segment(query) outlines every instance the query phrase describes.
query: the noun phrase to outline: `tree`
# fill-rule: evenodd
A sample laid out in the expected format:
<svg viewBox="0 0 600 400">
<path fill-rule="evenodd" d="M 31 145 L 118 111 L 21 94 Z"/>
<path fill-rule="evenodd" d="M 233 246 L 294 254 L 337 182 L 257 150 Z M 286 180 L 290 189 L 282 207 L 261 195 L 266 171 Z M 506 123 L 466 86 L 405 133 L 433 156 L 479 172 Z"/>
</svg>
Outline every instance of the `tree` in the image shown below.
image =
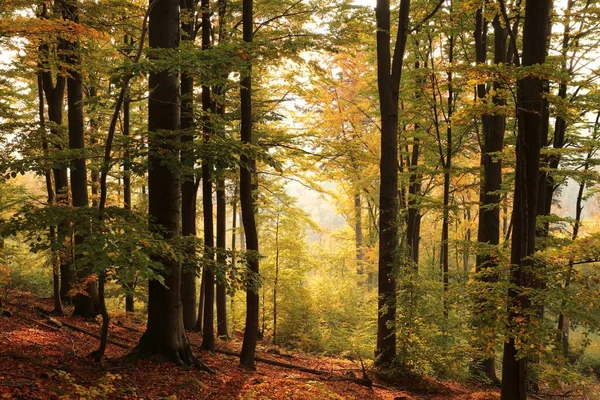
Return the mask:
<svg viewBox="0 0 600 400">
<path fill-rule="evenodd" d="M 377 362 L 381 365 L 389 365 L 395 357 L 396 337 L 395 327 L 396 309 L 396 286 L 394 269 L 398 238 L 398 205 L 397 194 L 398 184 L 397 143 L 399 90 L 402 73 L 402 68 L 408 31 L 410 0 L 401 0 L 395 49 L 392 56 L 390 48 L 390 4 L 388 0 L 378 0 L 376 9 L 377 29 L 377 69 L 381 122 L 380 198 L 379 203 L 380 211 L 379 230 L 380 234 L 379 245 L 378 285 L 379 295 L 378 303 L 377 346 L 376 350 Z"/>
<path fill-rule="evenodd" d="M 196 204 L 198 187 L 195 181 L 194 167 L 196 160 L 192 145 L 194 141 L 195 126 L 194 119 L 194 78 L 188 71 L 181 71 L 181 123 L 180 128 L 182 132 L 181 140 L 182 144 L 181 158 L 182 170 L 182 181 L 181 185 L 182 207 L 181 211 L 182 223 L 182 236 L 196 237 Z M 186 254 L 182 279 L 182 290 L 181 294 L 183 307 L 184 326 L 186 330 L 193 330 L 197 322 L 196 295 L 196 278 L 198 266 L 196 262 L 195 247 L 190 243 L 186 248 Z M 181 28 L 183 44 L 188 43 L 193 45 L 196 36 L 195 11 L 197 0 L 181 0 L 181 6 L 183 15 Z"/>
<path fill-rule="evenodd" d="M 85 151 L 84 121 L 83 110 L 83 91 L 80 60 L 78 55 L 79 47 L 78 40 L 68 39 L 66 48 L 68 67 L 67 92 L 68 102 L 68 119 L 69 149 L 79 152 L 71 161 L 70 170 L 72 201 L 74 207 L 89 207 L 87 180 L 87 173 Z M 85 283 L 85 293 L 78 293 L 75 298 L 73 314 L 87 318 L 91 318 L 96 314 L 94 301 L 97 301 L 97 289 L 95 280 L 89 281 L 90 269 L 77 264 L 81 257 L 76 251 L 74 262 L 77 268 L 77 277 Z M 63 18 L 79 24 L 79 13 L 77 0 L 64 0 L 62 12 Z M 75 232 L 75 248 L 83 242 L 85 232 Z"/>
<path fill-rule="evenodd" d="M 179 236 L 180 222 L 180 178 L 178 168 L 172 164 L 178 160 L 179 136 L 177 132 L 180 120 L 179 107 L 179 78 L 177 74 L 164 68 L 160 70 L 151 70 L 149 77 L 150 96 L 148 103 L 148 127 L 150 134 L 148 142 L 148 160 L 149 222 L 153 231 L 167 240 L 175 240 Z M 192 351 L 184 329 L 180 294 L 181 286 L 181 267 L 179 261 L 172 255 L 162 255 L 159 259 L 165 269 L 161 273 L 165 284 L 157 280 L 151 280 L 148 285 L 148 319 L 146 329 L 134 351 L 138 353 L 162 354 L 172 359 L 178 364 L 195 364 L 197 360 Z M 149 23 L 149 43 L 154 60 L 162 49 L 177 49 L 180 38 L 179 3 L 168 0 L 153 0 L 153 6 L 150 12 Z"/>
<path fill-rule="evenodd" d="M 500 156 L 504 145 L 505 123 L 505 116 L 494 108 L 503 106 L 507 103 L 499 94 L 504 86 L 499 79 L 494 79 L 492 86 L 494 93 L 489 104 L 490 91 L 483 82 L 477 85 L 477 99 L 485 104 L 486 110 L 481 117 L 482 130 L 481 151 L 481 159 L 480 163 L 482 168 L 480 182 L 478 230 L 477 241 L 487 247 L 476 255 L 476 272 L 483 283 L 488 283 L 492 284 L 497 281 L 497 270 L 499 262 L 498 251 L 498 246 L 500 242 L 500 208 L 502 176 L 502 162 Z M 477 65 L 484 67 L 487 60 L 487 40 L 488 22 L 484 16 L 485 9 L 479 7 L 476 14 L 475 42 Z M 496 67 L 506 62 L 506 39 L 508 35 L 507 28 L 502 25 L 498 12 L 492 22 L 494 33 L 494 57 L 493 61 Z M 491 288 L 485 287 L 482 295 L 476 299 L 474 314 L 474 325 L 476 330 L 481 330 L 486 324 L 487 313 L 495 308 L 496 304 L 486 301 L 485 294 L 490 292 Z M 483 373 L 492 381 L 496 381 L 495 360 L 493 355 L 476 360 L 475 368 Z M 487 326 L 486 331 L 496 332 L 493 327 Z M 495 348 L 486 344 L 481 350 L 486 353 L 485 348 Z M 490 338 L 492 344 L 495 338 Z"/>
<path fill-rule="evenodd" d="M 543 125 L 544 90 L 542 77 L 534 75 L 527 75 L 517 81 L 517 114 L 518 130 L 517 134 L 515 184 L 513 211 L 513 228 L 511 254 L 510 288 L 508 292 L 508 319 L 509 327 L 508 340 L 504 345 L 502 373 L 502 384 L 501 399 L 506 400 L 527 400 L 527 356 L 518 352 L 523 344 L 527 345 L 528 339 L 519 334 L 520 327 L 531 322 L 531 301 L 524 290 L 532 286 L 534 278 L 534 265 L 531 257 L 535 250 L 538 184 L 541 142 Z M 526 0 L 523 39 L 522 66 L 529 67 L 544 63 L 546 55 L 546 43 L 548 32 L 548 17 L 551 6 L 549 0 Z"/>
<path fill-rule="evenodd" d="M 246 284 L 246 316 L 244 336 L 240 358 L 240 364 L 247 368 L 254 369 L 258 326 L 259 302 L 258 288 L 259 280 L 259 262 L 258 255 L 259 247 L 255 216 L 255 207 L 253 195 L 253 191 L 256 187 L 253 183 L 253 175 L 256 170 L 256 161 L 246 153 L 242 153 L 240 157 L 240 202 L 242 213 L 242 218 L 246 241 L 248 273 Z M 240 77 L 241 81 L 240 97 L 241 103 L 241 143 L 246 144 L 251 144 L 253 140 L 252 97 L 252 61 L 248 58 L 246 67 L 242 72 Z M 242 22 L 243 28 L 243 41 L 249 47 L 253 40 L 253 0 L 243 0 Z M 250 50 L 247 46 L 245 51 Z"/>
</svg>

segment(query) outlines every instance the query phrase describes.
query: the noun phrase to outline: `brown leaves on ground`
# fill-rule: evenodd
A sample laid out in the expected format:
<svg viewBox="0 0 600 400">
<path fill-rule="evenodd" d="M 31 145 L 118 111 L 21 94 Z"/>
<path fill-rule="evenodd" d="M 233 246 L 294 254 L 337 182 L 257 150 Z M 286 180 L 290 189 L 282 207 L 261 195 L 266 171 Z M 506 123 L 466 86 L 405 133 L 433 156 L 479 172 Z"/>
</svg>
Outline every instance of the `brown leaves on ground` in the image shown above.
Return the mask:
<svg viewBox="0 0 600 400">
<path fill-rule="evenodd" d="M 87 398 L 132 399 L 144 398 L 155 399 L 289 399 L 386 399 L 467 399 L 476 400 L 499 399 L 498 390 L 453 383 L 428 381 L 425 386 L 408 384 L 392 389 L 377 384 L 372 389 L 340 379 L 344 377 L 362 377 L 360 363 L 347 360 L 319 357 L 298 353 L 281 355 L 268 352 L 268 348 L 259 347 L 257 356 L 329 372 L 330 376 L 321 376 L 259 363 L 255 372 L 240 368 L 238 357 L 202 352 L 197 347 L 201 342 L 201 335 L 189 332 L 189 338 L 197 355 L 217 371 L 217 375 L 210 375 L 195 368 L 183 367 L 155 358 L 132 361 L 121 360 L 128 350 L 109 344 L 106 353 L 106 360 L 100 365 L 91 361 L 87 355 L 98 347 L 98 339 L 66 328 L 52 328 L 45 319 L 34 312 L 35 305 L 48 310 L 51 306 L 51 300 L 42 300 L 30 295 L 19 293 L 3 305 L 14 313 L 10 318 L 0 318 L 0 398 L 17 399 L 58 399 Z M 111 338 L 119 342 L 135 346 L 145 325 L 122 315 L 112 320 L 123 322 L 126 327 L 111 324 Z M 60 321 L 67 322 L 93 332 L 99 332 L 99 323 L 68 317 L 59 317 Z M 219 342 L 217 346 L 239 352 L 240 343 L 239 339 L 226 342 Z"/>
</svg>

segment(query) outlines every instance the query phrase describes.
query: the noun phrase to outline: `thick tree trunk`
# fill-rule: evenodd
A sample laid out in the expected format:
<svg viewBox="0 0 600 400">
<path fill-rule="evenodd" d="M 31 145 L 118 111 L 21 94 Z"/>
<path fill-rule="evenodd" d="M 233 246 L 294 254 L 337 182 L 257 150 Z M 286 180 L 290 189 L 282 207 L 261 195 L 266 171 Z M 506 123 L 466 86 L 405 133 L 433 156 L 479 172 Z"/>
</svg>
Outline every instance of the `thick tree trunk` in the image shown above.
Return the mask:
<svg viewBox="0 0 600 400">
<path fill-rule="evenodd" d="M 193 76 L 185 71 L 181 75 L 181 126 L 182 134 L 181 138 L 182 146 L 181 156 L 182 170 L 182 182 L 181 186 L 182 194 L 182 235 L 196 237 L 196 212 L 197 190 L 194 171 L 196 160 L 193 149 L 194 135 L 194 84 Z M 181 293 L 183 309 L 184 328 L 191 331 L 196 325 L 197 319 L 196 296 L 197 272 L 198 266 L 196 262 L 195 246 L 190 246 L 186 251 L 184 269 L 182 273 L 182 289 Z M 182 22 L 182 40 L 193 43 L 195 36 L 195 8 L 196 0 L 181 0 L 181 9 L 186 15 Z"/>
<path fill-rule="evenodd" d="M 165 163 L 165 159 L 170 160 L 178 160 L 179 137 L 175 131 L 179 128 L 180 116 L 180 97 L 178 76 L 167 70 L 151 72 L 149 78 L 150 93 L 148 107 L 149 147 L 148 162 L 149 216 L 151 229 L 162 234 L 165 240 L 171 240 L 179 236 L 180 222 L 180 178 L 178 170 Z M 135 350 L 139 353 L 162 354 L 173 359 L 179 364 L 192 364 L 196 362 L 183 326 L 183 317 L 180 293 L 181 279 L 181 265 L 176 259 L 165 256 L 159 259 L 164 267 L 163 277 L 165 285 L 156 280 L 150 280 L 148 290 L 148 317 L 147 328 Z M 177 48 L 179 44 L 179 5 L 176 1 L 156 0 L 149 17 L 149 48 Z"/>
<path fill-rule="evenodd" d="M 512 234 L 510 288 L 508 294 L 508 320 L 511 332 L 519 332 L 521 324 L 525 330 L 530 330 L 531 300 L 521 291 L 533 285 L 532 273 L 527 271 L 533 267 L 530 257 L 534 252 L 536 227 L 538 186 L 540 167 L 540 153 L 543 124 L 543 80 L 533 75 L 518 80 L 517 118 L 518 122 L 518 132 L 516 150 L 517 157 L 513 214 L 513 230 Z M 543 64 L 545 60 L 550 0 L 526 0 L 525 18 L 523 36 L 523 66 Z M 506 400 L 527 400 L 527 357 L 518 357 L 517 341 L 526 341 L 518 346 L 528 347 L 526 339 L 510 334 L 504 345 L 501 399 Z"/>
<path fill-rule="evenodd" d="M 256 161 L 243 152 L 240 158 L 240 201 L 246 242 L 247 260 L 250 280 L 246 284 L 246 316 L 244 338 L 240 358 L 240 364 L 246 368 L 255 369 L 255 355 L 257 338 L 259 306 L 258 287 L 259 281 L 258 236 L 255 218 L 255 207 L 253 193 L 256 186 L 253 182 L 253 176 L 256 172 Z M 248 67 L 241 77 L 241 88 L 240 92 L 241 104 L 241 140 L 243 144 L 251 144 L 253 140 L 252 111 L 252 86 L 251 65 L 248 61 Z M 243 0 L 243 39 L 245 43 L 251 43 L 253 39 L 253 0 Z"/>
<path fill-rule="evenodd" d="M 505 116 L 498 114 L 486 114 L 482 116 L 482 128 L 483 132 L 481 164 L 482 170 L 479 199 L 478 242 L 490 246 L 490 249 L 479 253 L 476 258 L 476 272 L 480 280 L 488 285 L 492 285 L 497 281 L 496 270 L 498 266 L 498 255 L 492 247 L 497 248 L 500 242 L 500 218 L 502 171 L 502 163 L 498 155 L 503 149 L 505 129 Z M 473 365 L 475 373 L 483 373 L 493 382 L 497 381 L 494 355 L 483 356 L 488 348 L 494 348 L 495 336 L 493 327 L 486 327 L 485 321 L 489 321 L 489 314 L 495 311 L 496 304 L 492 302 L 486 294 L 493 288 L 488 286 L 482 296 L 475 299 L 475 305 L 473 325 L 476 330 L 493 333 L 488 344 L 482 344 L 477 350 L 481 355 L 476 358 Z M 492 23 L 494 30 L 494 64 L 506 63 L 506 45 L 507 31 L 500 22 L 500 18 L 497 14 Z M 477 54 L 477 62 L 483 65 L 486 61 L 486 43 L 487 23 L 484 19 L 480 8 L 477 17 L 477 28 L 475 33 Z M 483 101 L 487 95 L 485 84 L 477 86 L 477 97 Z M 504 106 L 506 101 L 495 94 L 492 98 L 494 106 Z M 502 83 L 495 81 L 492 88 L 497 92 L 502 89 Z"/>
</svg>

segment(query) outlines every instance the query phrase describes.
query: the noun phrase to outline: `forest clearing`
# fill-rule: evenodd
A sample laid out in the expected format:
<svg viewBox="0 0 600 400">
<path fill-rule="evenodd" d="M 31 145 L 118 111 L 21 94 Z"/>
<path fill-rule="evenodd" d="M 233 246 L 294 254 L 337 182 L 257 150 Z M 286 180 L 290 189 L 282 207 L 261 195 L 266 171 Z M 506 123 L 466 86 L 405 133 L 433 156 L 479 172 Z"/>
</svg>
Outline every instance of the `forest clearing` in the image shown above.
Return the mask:
<svg viewBox="0 0 600 400">
<path fill-rule="evenodd" d="M 600 399 L 600 0 L 0 0 L 0 392 L 4 398 L 377 399 Z"/>
</svg>

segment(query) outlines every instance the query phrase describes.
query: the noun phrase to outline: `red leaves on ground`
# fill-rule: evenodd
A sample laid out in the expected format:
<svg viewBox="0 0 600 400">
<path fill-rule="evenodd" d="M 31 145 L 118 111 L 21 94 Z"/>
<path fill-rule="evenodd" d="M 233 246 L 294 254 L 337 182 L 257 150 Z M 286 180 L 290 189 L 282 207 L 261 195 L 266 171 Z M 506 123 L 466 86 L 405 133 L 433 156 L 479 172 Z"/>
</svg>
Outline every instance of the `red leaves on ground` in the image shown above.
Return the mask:
<svg viewBox="0 0 600 400">
<path fill-rule="evenodd" d="M 141 398 L 206 399 L 324 399 L 468 399 L 477 400 L 498 399 L 499 395 L 496 390 L 471 387 L 455 383 L 443 384 L 444 390 L 437 393 L 405 392 L 375 387 L 371 389 L 349 382 L 332 380 L 319 376 L 259 363 L 255 372 L 240 368 L 238 358 L 225 355 L 202 352 L 195 346 L 195 352 L 209 365 L 217 370 L 216 377 L 193 368 L 180 367 L 156 358 L 125 362 L 120 358 L 127 354 L 127 350 L 109 344 L 106 353 L 107 360 L 100 366 L 85 357 L 99 345 L 97 339 L 66 328 L 54 329 L 33 322 L 45 323 L 44 319 L 33 312 L 35 305 L 49 310 L 52 301 L 41 300 L 24 293 L 14 298 L 9 299 L 14 306 L 4 305 L 15 313 L 9 318 L 0 318 L 0 398 L 51 399 L 91 398 L 130 399 Z M 346 374 L 361 375 L 360 366 L 350 361 L 295 354 L 292 359 L 270 354 L 259 348 L 260 356 L 303 366 L 331 371 L 336 378 Z M 115 340 L 135 346 L 141 332 L 111 324 L 110 333 Z M 84 321 L 78 318 L 64 317 L 59 319 L 93 332 L 99 331 L 99 323 Z M 232 351 L 239 351 L 239 341 L 218 343 Z M 127 319 L 125 325 L 143 331 L 144 325 Z M 190 340 L 196 346 L 201 342 L 201 337 L 196 333 L 189 333 Z M 116 319 L 125 320 L 124 316 Z"/>
</svg>

